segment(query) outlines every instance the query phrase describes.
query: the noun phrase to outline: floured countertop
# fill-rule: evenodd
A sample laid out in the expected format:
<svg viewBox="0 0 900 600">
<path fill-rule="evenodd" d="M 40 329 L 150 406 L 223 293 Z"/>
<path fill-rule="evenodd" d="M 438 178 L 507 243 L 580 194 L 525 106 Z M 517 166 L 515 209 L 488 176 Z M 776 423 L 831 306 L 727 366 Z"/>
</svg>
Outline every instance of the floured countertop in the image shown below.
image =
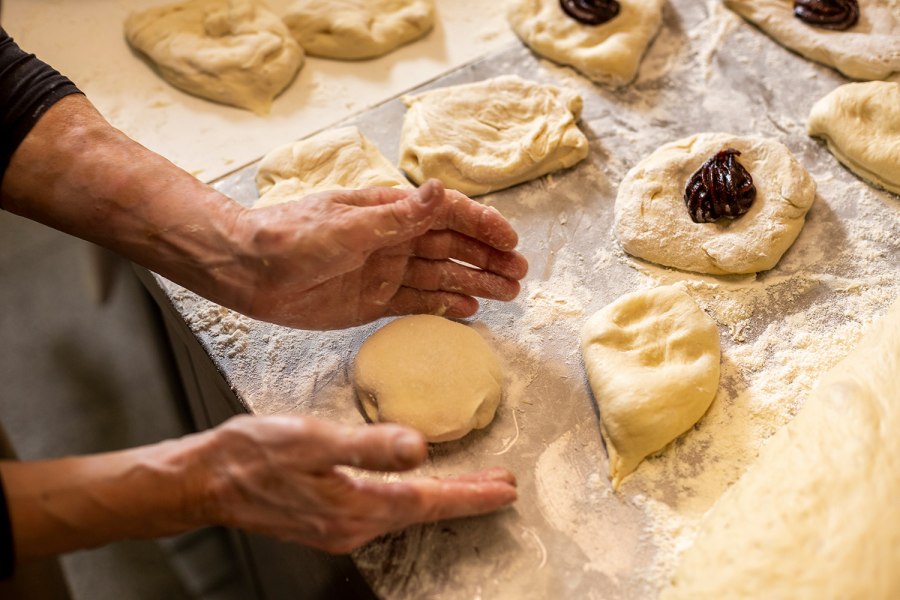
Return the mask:
<svg viewBox="0 0 900 600">
<path fill-rule="evenodd" d="M 458 441 L 431 446 L 429 463 L 415 474 L 450 475 L 496 465 L 507 466 L 518 475 L 520 499 L 513 508 L 489 516 L 419 526 L 379 539 L 353 554 L 356 564 L 377 593 L 386 598 L 654 598 L 665 584 L 680 551 L 689 545 L 704 513 L 753 460 L 764 441 L 787 422 L 807 398 L 819 377 L 846 354 L 900 293 L 900 199 L 858 180 L 805 132 L 805 120 L 812 103 L 846 80 L 835 72 L 790 53 L 714 1 L 674 0 L 666 5 L 663 28 L 646 56 L 637 82 L 618 92 L 596 86 L 572 71 L 539 59 L 515 42 L 426 86 L 433 87 L 479 80 L 506 73 L 574 88 L 586 99 L 581 126 L 591 141 L 590 157 L 572 169 L 482 198 L 514 223 L 531 268 L 519 297 L 511 303 L 485 302 L 473 323 L 490 340 L 506 367 L 507 391 L 493 424 Z M 628 169 L 662 144 L 703 130 L 767 136 L 785 143 L 814 177 L 819 192 L 800 236 L 775 269 L 757 276 L 713 278 L 662 268 L 627 257 L 614 240 L 612 215 L 617 186 Z M 662 452 L 641 464 L 616 493 L 610 487 L 597 414 L 581 362 L 578 332 L 589 315 L 624 293 L 665 283 L 683 287 L 718 323 L 722 341 L 721 390 L 701 422 Z M 350 366 L 359 345 L 380 323 L 332 333 L 296 331 L 257 322 L 217 306 L 161 278 L 161 286 L 250 412 L 269 414 L 294 410 L 352 424 L 364 423 L 349 381 Z M 396 159 L 404 106 L 395 99 L 350 119 L 391 159 Z M 255 196 L 252 165 L 216 183 L 219 189 L 248 204 Z"/>
<path fill-rule="evenodd" d="M 204 181 L 212 181 L 258 158 L 272 148 L 299 139 L 509 43 L 515 37 L 505 22 L 504 3 L 473 0 L 436 0 L 436 27 L 423 38 L 375 60 L 350 62 L 308 57 L 294 82 L 275 101 L 270 115 L 259 116 L 242 109 L 221 105 L 181 92 L 158 77 L 148 64 L 131 51 L 124 38 L 123 25 L 129 13 L 177 0 L 5 0 L 2 9 L 2 25 L 18 44 L 72 79 L 115 127 Z M 267 4 L 280 15 L 291 0 L 268 0 Z"/>
</svg>

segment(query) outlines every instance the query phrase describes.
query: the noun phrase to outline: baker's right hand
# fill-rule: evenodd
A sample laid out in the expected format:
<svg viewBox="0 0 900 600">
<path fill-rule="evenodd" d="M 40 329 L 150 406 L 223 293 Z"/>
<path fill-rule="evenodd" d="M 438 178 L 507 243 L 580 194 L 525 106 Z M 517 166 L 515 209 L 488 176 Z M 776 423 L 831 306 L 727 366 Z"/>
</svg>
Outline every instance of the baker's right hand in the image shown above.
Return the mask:
<svg viewBox="0 0 900 600">
<path fill-rule="evenodd" d="M 489 513 L 516 501 L 516 479 L 508 470 L 497 468 L 450 478 L 414 478 L 389 482 L 354 477 L 340 467 L 346 465 L 374 471 L 405 471 L 420 465 L 427 456 L 425 441 L 419 433 L 405 427 L 388 424 L 350 427 L 303 416 L 240 416 L 205 434 L 211 437 L 204 457 L 206 477 L 200 479 L 206 514 L 202 520 L 264 534 L 334 553 L 346 553 L 379 536 L 417 523 Z"/>
</svg>

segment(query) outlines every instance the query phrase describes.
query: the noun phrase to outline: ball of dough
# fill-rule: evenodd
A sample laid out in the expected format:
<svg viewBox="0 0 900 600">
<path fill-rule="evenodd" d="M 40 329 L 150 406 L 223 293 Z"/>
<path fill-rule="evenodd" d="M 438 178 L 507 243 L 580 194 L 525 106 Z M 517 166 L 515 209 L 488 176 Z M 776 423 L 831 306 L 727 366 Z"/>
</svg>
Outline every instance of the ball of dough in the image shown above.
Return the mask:
<svg viewBox="0 0 900 600">
<path fill-rule="evenodd" d="M 551 85 L 527 81 L 515 76 L 502 76 L 490 80 L 439 89 L 403 99 L 408 108 L 402 127 L 399 165 L 418 185 L 433 177 L 442 180 L 446 186 L 471 196 L 484 194 L 512 186 L 573 165 L 587 156 L 589 142 L 576 123 L 582 109 L 582 99 L 576 93 Z"/>
<path fill-rule="evenodd" d="M 688 294 L 672 286 L 664 286 L 624 295 L 593 315 L 583 327 L 581 337 L 582 353 L 590 385 L 600 410 L 601 430 L 609 455 L 611 479 L 615 488 L 647 456 L 660 450 L 695 424 L 706 411 L 717 393 L 720 369 L 720 347 L 717 327 Z"/>
<path fill-rule="evenodd" d="M 897 567 L 900 544 L 900 382 L 900 304 L 898 300 L 883 321 L 861 340 L 856 350 L 823 377 L 792 422 L 775 434 L 764 446 L 756 462 L 719 500 L 703 523 L 694 543 L 684 554 L 670 588 L 660 596 L 666 600 L 706 598 L 773 598 L 799 600 L 842 599 L 900 599 L 900 571 Z"/>
<path fill-rule="evenodd" d="M 290 35 L 285 25 L 276 15 L 254 0 L 191 0 L 186 2 L 161 6 L 131 15 L 125 23 L 126 40 L 137 50 L 145 54 L 157 67 L 162 77 L 174 86 L 194 95 L 264 114 L 269 111 L 273 99 L 287 87 L 303 63 L 303 51 Z"/>
<path fill-rule="evenodd" d="M 859 176 L 895 194 L 900 194 L 900 82 L 867 82 L 847 84 L 839 87 L 821 99 L 812 107 L 807 124 L 808 135 L 824 138 L 832 154 L 842 163 Z"/>
<path fill-rule="evenodd" d="M 640 162 L 627 173 L 619 187 L 615 205 L 615 229 L 618 240 L 629 254 L 663 265 L 689 271 L 712 274 L 742 274 L 759 272 L 774 267 L 799 234 L 805 222 L 805 215 L 815 200 L 816 183 L 784 145 L 776 141 L 757 137 L 741 137 L 720 133 L 702 133 L 664 145 Z M 731 147 L 741 152 L 737 160 L 751 174 L 756 190 L 755 200 L 747 213 L 735 219 L 724 218 L 710 223 L 693 223 L 685 204 L 684 192 L 687 182 L 704 162 L 718 152 Z"/>
<path fill-rule="evenodd" d="M 324 191 L 342 189 L 360 189 L 372 187 L 412 187 L 405 178 L 356 127 L 346 127 L 322 132 L 307 139 L 282 146 L 271 151 L 260 161 L 256 176 L 256 184 L 260 196 L 253 208 L 269 206 L 297 199 L 310 194 Z"/>
<path fill-rule="evenodd" d="M 663 0 L 621 0 L 619 14 L 604 24 L 593 26 L 583 24 L 568 16 L 561 7 L 559 0 L 516 0 L 509 6 L 508 19 L 515 33 L 535 52 L 553 61 L 573 67 L 594 81 L 614 86 L 623 86 L 631 82 L 637 74 L 643 54 L 661 25 Z"/>
<path fill-rule="evenodd" d="M 895 0 L 859 0 L 859 19 L 856 25 L 844 31 L 837 31 L 812 26 L 795 17 L 793 13 L 794 0 L 724 0 L 724 4 L 760 28 L 780 44 L 810 59 L 834 68 L 851 78 L 867 80 L 884 79 L 900 71 L 900 4 Z"/>
<path fill-rule="evenodd" d="M 299 0 L 288 8 L 283 17 L 284 21 L 299 44 L 311 55 L 347 60 L 371 58 L 383 55 L 402 45 L 422 37 L 434 26 L 434 8 L 432 0 Z"/>
<path fill-rule="evenodd" d="M 503 378 L 500 364 L 488 344 L 474 329 L 444 318 L 430 315 L 417 315 L 397 319 L 379 330 L 365 341 L 357 354 L 353 374 L 353 382 L 361 405 L 370 421 L 399 423 L 417 429 L 431 442 L 442 442 L 461 438 L 473 429 L 483 428 L 491 422 L 502 396 Z"/>
</svg>

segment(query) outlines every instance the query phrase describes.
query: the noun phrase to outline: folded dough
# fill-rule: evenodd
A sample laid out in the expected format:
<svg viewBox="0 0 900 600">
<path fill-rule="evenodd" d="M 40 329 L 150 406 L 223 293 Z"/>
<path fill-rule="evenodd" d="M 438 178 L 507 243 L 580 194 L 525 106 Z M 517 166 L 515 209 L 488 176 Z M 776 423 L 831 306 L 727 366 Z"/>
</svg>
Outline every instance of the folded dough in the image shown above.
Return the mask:
<svg viewBox="0 0 900 600">
<path fill-rule="evenodd" d="M 264 114 L 270 110 L 272 100 L 288 86 L 303 63 L 303 51 L 293 39 L 282 21 L 262 4 L 254 0 L 190 0 L 185 2 L 161 6 L 130 15 L 125 24 L 126 39 L 137 50 L 145 54 L 157 67 L 161 76 L 174 86 L 194 95 Z"/>
<path fill-rule="evenodd" d="M 311 55 L 347 60 L 373 58 L 384 54 L 402 45 L 422 37 L 433 27 L 434 19 L 433 0 L 297 0 L 287 10 L 283 16 L 284 21 L 299 44 Z"/>
<path fill-rule="evenodd" d="M 867 82 L 847 84 L 839 87 L 821 99 L 812 107 L 807 124 L 808 135 L 824 138 L 832 154 L 842 163 L 859 176 L 895 194 L 900 194 L 900 82 Z"/>
<path fill-rule="evenodd" d="M 446 186 L 471 196 L 484 194 L 509 187 L 573 165 L 588 155 L 588 140 L 576 124 L 582 109 L 582 99 L 576 93 L 551 85 L 524 80 L 516 76 L 503 76 L 479 82 L 443 88 L 403 98 L 408 110 L 403 122 L 400 147 L 400 167 L 418 185 L 433 177 L 442 180 Z"/>
<path fill-rule="evenodd" d="M 307 139 L 282 146 L 271 151 L 260 161 L 256 176 L 256 183 L 260 196 L 253 208 L 269 206 L 297 199 L 318 192 L 341 189 L 360 189 L 372 187 L 412 187 L 404 177 L 356 127 L 346 127 L 322 132 Z"/>
<path fill-rule="evenodd" d="M 620 11 L 616 17 L 600 25 L 585 25 L 568 16 L 561 8 L 559 0 L 516 0 L 509 6 L 508 19 L 515 33 L 535 52 L 558 63 L 570 65 L 594 81 L 615 86 L 623 86 L 631 82 L 637 74 L 642 56 L 661 25 L 663 0 L 620 0 Z"/>
<path fill-rule="evenodd" d="M 695 424 L 706 411 L 717 393 L 720 370 L 720 347 L 717 327 L 688 294 L 671 285 L 624 295 L 593 315 L 584 325 L 581 336 L 582 352 L 590 384 L 600 409 L 601 431 L 609 454 L 610 476 L 615 488 L 647 456 L 660 450 Z"/>
<path fill-rule="evenodd" d="M 695 543 L 684 553 L 672 584 L 661 596 L 665 600 L 707 598 L 820 600 L 824 598 L 843 599 L 900 599 L 900 570 L 897 563 L 900 546 L 900 349 L 900 299 L 886 317 L 861 340 L 854 352 L 824 376 L 794 420 L 773 436 L 745 475 L 723 494 L 702 525 Z"/>
</svg>

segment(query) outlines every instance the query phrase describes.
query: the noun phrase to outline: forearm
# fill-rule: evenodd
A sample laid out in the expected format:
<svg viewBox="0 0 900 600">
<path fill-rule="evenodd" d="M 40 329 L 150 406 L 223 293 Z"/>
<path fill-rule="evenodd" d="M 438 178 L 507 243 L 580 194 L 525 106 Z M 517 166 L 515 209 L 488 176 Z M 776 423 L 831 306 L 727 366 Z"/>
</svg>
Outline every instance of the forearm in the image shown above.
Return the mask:
<svg viewBox="0 0 900 600">
<path fill-rule="evenodd" d="M 197 456 L 204 454 L 209 443 L 209 436 L 201 434 L 178 440 L 119 452 L 42 461 L 0 463 L 12 526 L 16 555 L 20 561 L 93 547 L 119 540 L 170 535 L 205 525 L 206 470 Z"/>
<path fill-rule="evenodd" d="M 239 295 L 253 285 L 240 279 L 246 272 L 235 264 L 241 260 L 234 225 L 244 208 L 164 159 L 133 141 L 107 123 L 83 96 L 75 95 L 60 100 L 37 123 L 14 154 L 2 185 L 3 205 L 7 210 L 109 248 L 138 263 L 221 303 L 233 306 L 244 301 Z"/>
</svg>

